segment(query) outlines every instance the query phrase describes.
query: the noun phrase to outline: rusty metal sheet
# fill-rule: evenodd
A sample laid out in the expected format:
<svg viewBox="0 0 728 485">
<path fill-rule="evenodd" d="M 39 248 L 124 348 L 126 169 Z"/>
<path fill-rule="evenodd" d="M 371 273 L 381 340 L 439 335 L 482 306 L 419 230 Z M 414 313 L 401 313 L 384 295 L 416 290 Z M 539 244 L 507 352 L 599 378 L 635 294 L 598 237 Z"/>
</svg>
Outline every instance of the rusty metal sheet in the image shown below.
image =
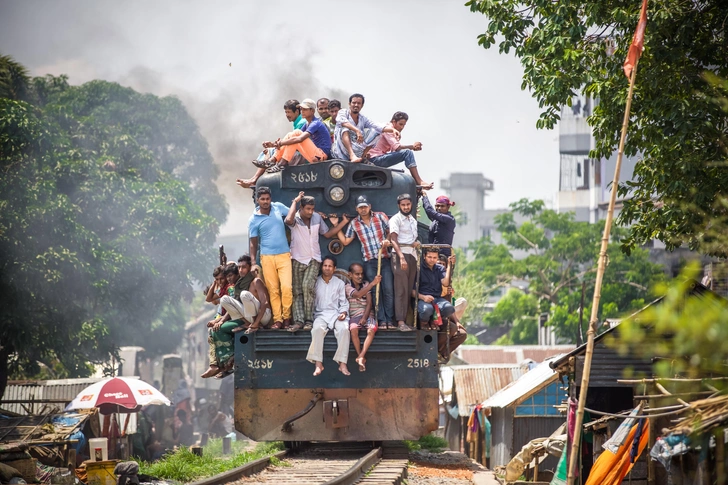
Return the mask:
<svg viewBox="0 0 728 485">
<path fill-rule="evenodd" d="M 346 428 L 349 424 L 349 419 L 348 400 L 344 399 L 339 400 L 335 399 L 333 400 L 323 401 L 323 406 L 324 420 L 327 428 L 333 429 L 336 428 Z"/>
<path fill-rule="evenodd" d="M 437 388 L 371 389 L 359 389 L 347 390 L 349 394 L 354 393 L 356 397 L 348 398 L 349 427 L 329 429 L 324 425 L 323 400 L 341 399 L 328 394 L 330 390 L 323 390 L 324 395 L 311 412 L 293 423 L 293 429 L 287 433 L 281 432 L 281 425 L 286 419 L 304 409 L 318 389 L 243 389 L 235 389 L 235 428 L 255 441 L 367 441 L 410 440 L 416 439 L 438 429 L 439 412 Z M 330 394 L 340 394 L 344 389 L 336 389 Z"/>
<path fill-rule="evenodd" d="M 454 383 L 453 392 L 457 402 L 460 416 L 469 416 L 473 406 L 479 404 L 510 384 L 526 373 L 527 369 L 521 366 L 507 365 L 467 365 L 463 366 L 452 366 Z"/>
</svg>

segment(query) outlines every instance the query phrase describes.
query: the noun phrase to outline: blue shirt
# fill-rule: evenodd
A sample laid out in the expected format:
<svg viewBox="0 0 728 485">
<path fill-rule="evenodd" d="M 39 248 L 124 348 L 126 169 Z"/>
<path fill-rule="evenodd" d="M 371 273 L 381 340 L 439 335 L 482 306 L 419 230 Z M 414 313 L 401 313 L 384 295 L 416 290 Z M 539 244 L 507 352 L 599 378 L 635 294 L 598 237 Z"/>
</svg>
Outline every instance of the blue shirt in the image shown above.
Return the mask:
<svg viewBox="0 0 728 485">
<path fill-rule="evenodd" d="M 259 242 L 259 254 L 264 255 L 274 255 L 286 253 L 290 251 L 287 240 L 284 222 L 284 219 L 290 208 L 279 202 L 272 202 L 269 216 L 257 213 L 258 209 L 252 214 L 249 220 L 248 231 L 250 238 L 257 237 Z"/>
<path fill-rule="evenodd" d="M 328 129 L 321 119 L 315 118 L 311 123 L 310 122 L 304 130 L 310 134 L 311 139 L 315 145 L 325 153 L 330 160 L 331 156 L 331 137 Z"/>
<path fill-rule="evenodd" d="M 423 295 L 429 295 L 440 299 L 442 292 L 442 284 L 441 280 L 445 278 L 446 274 L 445 268 L 439 264 L 435 264 L 431 270 L 424 261 L 422 261 L 420 271 L 420 280 L 418 292 Z"/>
</svg>

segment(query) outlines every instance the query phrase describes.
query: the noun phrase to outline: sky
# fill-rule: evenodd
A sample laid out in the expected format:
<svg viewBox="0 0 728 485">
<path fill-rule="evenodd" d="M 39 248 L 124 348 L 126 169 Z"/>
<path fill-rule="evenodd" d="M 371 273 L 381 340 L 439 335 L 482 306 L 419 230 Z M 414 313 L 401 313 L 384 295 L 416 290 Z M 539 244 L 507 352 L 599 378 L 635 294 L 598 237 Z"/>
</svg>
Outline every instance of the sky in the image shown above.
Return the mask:
<svg viewBox="0 0 728 485">
<path fill-rule="evenodd" d="M 173 95 L 181 99 L 197 122 L 219 169 L 218 186 L 228 202 L 230 213 L 220 235 L 243 234 L 252 206 L 251 191 L 237 187 L 235 178 L 251 176 L 255 169 L 249 162 L 257 156 L 262 141 L 282 137 L 290 128 L 282 112 L 286 99 L 337 97 L 346 105 L 349 93 L 360 92 L 367 97 L 362 113 L 375 121 L 387 122 L 395 111 L 406 111 L 410 118 L 402 135 L 403 143 L 422 142 L 423 150 L 416 155 L 422 178 L 436 183 L 434 194 L 440 194 L 440 181 L 453 172 L 480 173 L 494 181 L 494 190 L 486 199 L 486 208 L 502 208 L 523 197 L 551 201 L 559 186 L 558 132 L 535 129 L 540 110 L 529 92 L 520 90 L 523 68 L 513 55 L 499 54 L 496 46 L 486 50 L 477 44 L 477 36 L 487 28 L 487 19 L 463 6 L 464 0 L 370 0 L 366 2 L 311 0 L 305 2 L 279 1 L 213 1 L 0 0 L 0 51 L 26 66 L 32 75 L 67 74 L 72 85 L 100 78 L 161 96 Z"/>
</svg>

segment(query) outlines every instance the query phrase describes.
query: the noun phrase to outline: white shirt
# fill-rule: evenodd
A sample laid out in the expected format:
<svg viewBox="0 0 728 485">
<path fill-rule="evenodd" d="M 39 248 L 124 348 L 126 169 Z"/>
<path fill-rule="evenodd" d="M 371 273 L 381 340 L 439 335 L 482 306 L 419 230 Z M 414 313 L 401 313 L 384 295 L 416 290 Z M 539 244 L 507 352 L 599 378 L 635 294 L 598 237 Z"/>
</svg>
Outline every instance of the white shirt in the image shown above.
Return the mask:
<svg viewBox="0 0 728 485">
<path fill-rule="evenodd" d="M 333 275 L 327 284 L 320 275 L 315 283 L 315 308 L 314 319 L 322 318 L 327 324 L 328 328 L 333 328 L 340 314 L 346 312 L 348 315 L 349 303 L 345 291 L 345 283 L 339 278 Z M 348 316 L 345 320 L 348 320 Z"/>
<path fill-rule="evenodd" d="M 390 234 L 396 233 L 398 236 L 397 241 L 403 254 L 409 254 L 416 257 L 416 252 L 414 247 L 406 247 L 401 245 L 411 245 L 417 240 L 418 234 L 417 221 L 411 214 L 405 217 L 401 212 L 399 212 L 390 218 L 389 223 Z"/>
<path fill-rule="evenodd" d="M 296 212 L 294 224 L 288 226 L 291 232 L 291 243 L 290 248 L 291 254 L 291 258 L 307 266 L 313 258 L 320 263 L 322 259 L 319 241 L 319 234 L 323 235 L 329 230 L 320 214 L 314 212 L 310 221 L 310 226 L 307 226 L 302 219 L 299 212 Z"/>
</svg>

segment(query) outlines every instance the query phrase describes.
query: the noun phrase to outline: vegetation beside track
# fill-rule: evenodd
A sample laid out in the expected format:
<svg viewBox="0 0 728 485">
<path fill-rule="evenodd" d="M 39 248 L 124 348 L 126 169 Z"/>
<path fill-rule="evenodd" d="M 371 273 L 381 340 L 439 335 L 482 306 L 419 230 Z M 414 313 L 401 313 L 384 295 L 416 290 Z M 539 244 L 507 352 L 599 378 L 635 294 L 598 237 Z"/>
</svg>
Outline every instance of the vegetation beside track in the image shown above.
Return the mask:
<svg viewBox="0 0 728 485">
<path fill-rule="evenodd" d="M 283 449 L 283 442 L 260 442 L 254 448 L 248 449 L 248 443 L 243 441 L 232 442 L 231 455 L 222 455 L 222 440 L 210 440 L 203 452 L 203 456 L 198 456 L 192 453 L 186 446 L 166 455 L 162 459 L 152 463 L 138 460 L 140 467 L 140 473 L 163 479 L 184 483 L 216 475 L 244 465 L 252 461 L 267 456 Z"/>
</svg>

